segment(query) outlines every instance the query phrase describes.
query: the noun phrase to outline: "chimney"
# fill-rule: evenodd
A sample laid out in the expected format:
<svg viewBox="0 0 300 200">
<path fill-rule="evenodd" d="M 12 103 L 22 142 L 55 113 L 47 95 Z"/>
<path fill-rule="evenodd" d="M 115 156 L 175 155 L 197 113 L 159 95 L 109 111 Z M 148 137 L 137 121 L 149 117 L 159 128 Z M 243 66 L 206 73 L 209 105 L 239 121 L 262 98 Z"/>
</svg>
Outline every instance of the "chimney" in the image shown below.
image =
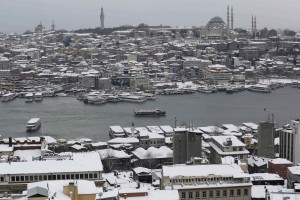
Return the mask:
<svg viewBox="0 0 300 200">
<path fill-rule="evenodd" d="M 12 137 L 9 137 L 9 147 L 12 147 Z"/>
</svg>

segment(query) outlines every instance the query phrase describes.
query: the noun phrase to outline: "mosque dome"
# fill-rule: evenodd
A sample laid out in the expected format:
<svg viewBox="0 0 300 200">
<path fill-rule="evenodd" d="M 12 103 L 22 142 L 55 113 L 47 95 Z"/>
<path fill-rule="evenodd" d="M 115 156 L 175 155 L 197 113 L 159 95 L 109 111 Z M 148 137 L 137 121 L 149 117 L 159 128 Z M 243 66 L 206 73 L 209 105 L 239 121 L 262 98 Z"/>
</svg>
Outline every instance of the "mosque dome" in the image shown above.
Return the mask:
<svg viewBox="0 0 300 200">
<path fill-rule="evenodd" d="M 209 24 L 225 24 L 225 23 L 221 17 L 217 16 L 213 17 L 208 23 Z"/>
</svg>

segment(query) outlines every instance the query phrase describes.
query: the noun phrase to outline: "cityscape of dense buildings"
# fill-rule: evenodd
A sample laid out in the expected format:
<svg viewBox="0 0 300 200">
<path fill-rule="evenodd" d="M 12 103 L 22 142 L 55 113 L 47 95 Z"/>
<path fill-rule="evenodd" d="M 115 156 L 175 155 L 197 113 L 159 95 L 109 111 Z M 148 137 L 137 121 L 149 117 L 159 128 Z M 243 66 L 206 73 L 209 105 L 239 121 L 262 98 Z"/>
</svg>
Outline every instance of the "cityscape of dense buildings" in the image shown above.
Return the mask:
<svg viewBox="0 0 300 200">
<path fill-rule="evenodd" d="M 253 123 L 248 121 L 239 126 L 232 124 L 196 127 L 193 123 L 182 125 L 176 124 L 176 117 L 174 127 L 167 125 L 154 125 L 142 127 L 122 127 L 118 125 L 108 124 L 111 139 L 107 141 L 93 141 L 87 138 L 72 140 L 57 139 L 49 136 L 13 138 L 0 138 L 0 199 L 39 200 L 43 199 L 74 200 L 111 200 L 120 199 L 145 200 L 238 199 L 242 200 L 259 199 L 273 200 L 282 199 L 300 199 L 300 163 L 299 145 L 300 123 L 299 119 L 286 119 L 292 122 L 278 128 L 271 113 L 266 121 Z M 300 73 L 300 34 L 289 30 L 258 30 L 256 16 L 252 16 L 250 31 L 234 27 L 234 12 L 232 7 L 227 6 L 227 24 L 218 16 L 214 17 L 204 26 L 187 28 L 163 26 L 149 26 L 143 23 L 136 27 L 106 28 L 104 11 L 101 7 L 99 28 L 72 32 L 55 29 L 54 21 L 49 31 L 41 23 L 32 31 L 27 31 L 23 34 L 0 34 L 0 84 L 1 104 L 22 97 L 27 103 L 57 96 L 70 96 L 89 104 L 101 104 L 125 101 L 139 103 L 149 100 L 155 100 L 160 95 L 191 94 L 196 92 L 207 93 L 225 92 L 229 94 L 249 90 L 254 92 L 269 93 L 280 87 L 300 87 L 298 80 Z M 32 123 L 40 127 L 40 122 L 36 119 Z M 272 82 L 264 81 L 272 78 Z"/>
</svg>

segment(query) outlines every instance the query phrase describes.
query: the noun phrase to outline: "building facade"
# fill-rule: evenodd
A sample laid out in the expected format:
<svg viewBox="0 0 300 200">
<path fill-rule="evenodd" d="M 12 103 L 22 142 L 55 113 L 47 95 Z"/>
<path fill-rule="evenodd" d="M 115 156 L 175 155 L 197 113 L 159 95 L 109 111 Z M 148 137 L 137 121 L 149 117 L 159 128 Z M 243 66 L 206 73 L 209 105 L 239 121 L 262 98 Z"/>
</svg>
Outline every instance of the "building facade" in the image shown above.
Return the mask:
<svg viewBox="0 0 300 200">
<path fill-rule="evenodd" d="M 176 164 L 183 164 L 189 161 L 191 161 L 192 158 L 197 157 L 202 157 L 202 132 L 199 130 L 190 129 L 182 128 L 175 128 L 174 130 L 175 132 L 173 138 L 173 163 Z"/>
</svg>

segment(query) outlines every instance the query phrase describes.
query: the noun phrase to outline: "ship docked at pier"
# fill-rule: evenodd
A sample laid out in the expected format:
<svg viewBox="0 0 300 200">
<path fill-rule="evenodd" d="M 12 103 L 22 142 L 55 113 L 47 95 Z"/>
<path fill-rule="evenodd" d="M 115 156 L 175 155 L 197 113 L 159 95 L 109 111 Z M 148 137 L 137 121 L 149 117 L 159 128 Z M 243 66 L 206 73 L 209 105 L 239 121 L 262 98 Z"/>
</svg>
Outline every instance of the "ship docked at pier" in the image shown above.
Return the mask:
<svg viewBox="0 0 300 200">
<path fill-rule="evenodd" d="M 159 116 L 157 117 L 161 116 L 165 116 L 166 115 L 166 111 L 163 111 L 159 109 L 149 110 L 145 110 L 141 109 L 139 110 L 135 110 L 134 114 L 136 115 L 134 116 L 154 116 L 152 117 Z"/>
</svg>

